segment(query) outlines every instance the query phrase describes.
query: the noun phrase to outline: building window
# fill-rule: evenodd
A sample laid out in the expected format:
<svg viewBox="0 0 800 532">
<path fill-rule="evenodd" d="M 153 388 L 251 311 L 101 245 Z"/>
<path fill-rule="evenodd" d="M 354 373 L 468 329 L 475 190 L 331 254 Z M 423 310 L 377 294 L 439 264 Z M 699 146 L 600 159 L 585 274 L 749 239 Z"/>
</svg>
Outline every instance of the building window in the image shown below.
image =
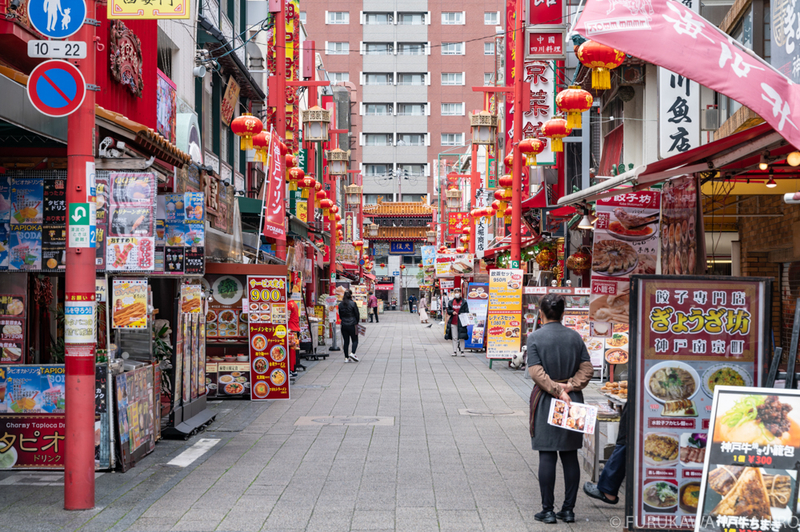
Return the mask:
<svg viewBox="0 0 800 532">
<path fill-rule="evenodd" d="M 400 43 L 398 46 L 398 53 L 401 55 L 426 55 L 426 43 Z"/>
<path fill-rule="evenodd" d="M 442 25 L 460 25 L 464 24 L 464 18 L 462 12 L 442 12 Z"/>
<path fill-rule="evenodd" d="M 329 81 L 332 83 L 338 83 L 345 82 L 349 81 L 349 72 L 329 72 L 328 75 Z"/>
<path fill-rule="evenodd" d="M 349 42 L 327 42 L 327 48 L 326 53 L 329 55 L 345 55 L 349 54 Z"/>
<path fill-rule="evenodd" d="M 425 134 L 414 134 L 404 133 L 402 134 L 398 134 L 398 139 L 397 146 L 424 146 L 425 142 Z"/>
<path fill-rule="evenodd" d="M 399 74 L 399 84 L 404 85 L 425 85 L 425 74 L 419 73 L 407 73 L 405 74 Z"/>
<path fill-rule="evenodd" d="M 389 165 L 383 164 L 365 164 L 364 169 L 365 175 L 369 177 L 382 177 L 390 175 L 392 169 Z"/>
<path fill-rule="evenodd" d="M 464 103 L 441 103 L 441 114 L 444 116 L 460 116 L 464 114 Z"/>
<path fill-rule="evenodd" d="M 393 54 L 394 47 L 393 43 L 365 43 L 365 54 L 370 55 L 388 55 Z"/>
<path fill-rule="evenodd" d="M 393 138 L 392 134 L 365 134 L 365 146 L 392 146 L 393 142 Z"/>
<path fill-rule="evenodd" d="M 400 13 L 398 16 L 398 23 L 402 25 L 423 25 L 426 23 L 425 18 L 425 14 L 421 13 Z"/>
<path fill-rule="evenodd" d="M 390 13 L 365 13 L 365 23 L 369 25 L 385 25 L 392 24 L 393 20 L 393 15 Z"/>
<path fill-rule="evenodd" d="M 464 85 L 464 78 L 463 73 L 441 73 L 441 85 Z"/>
<path fill-rule="evenodd" d="M 402 165 L 398 165 L 398 170 L 401 175 L 409 177 L 424 177 L 425 171 L 425 164 L 404 164 Z M 402 200 L 405 201 L 410 201 L 408 200 Z"/>
<path fill-rule="evenodd" d="M 485 86 L 494 85 L 494 74 L 492 73 L 484 73 L 483 81 L 483 85 Z"/>
<path fill-rule="evenodd" d="M 379 74 L 365 74 L 365 85 L 391 85 L 393 82 L 393 75 L 390 73 L 383 73 Z"/>
<path fill-rule="evenodd" d="M 373 205 L 377 204 L 377 202 L 379 195 L 377 194 L 364 194 L 364 204 L 369 205 Z M 384 260 L 381 262 L 385 263 L 388 261 Z M 376 263 L 381 263 L 377 261 L 376 259 Z"/>
<path fill-rule="evenodd" d="M 365 114 L 369 116 L 384 116 L 391 115 L 393 111 L 392 104 L 382 103 L 375 104 L 365 104 Z"/>
<path fill-rule="evenodd" d="M 495 53 L 495 46 L 493 42 L 485 42 L 484 45 L 484 55 L 494 55 Z"/>
<path fill-rule="evenodd" d="M 464 46 L 464 42 L 459 42 L 455 43 L 442 43 L 442 55 L 463 55 Z"/>
<path fill-rule="evenodd" d="M 421 116 L 425 115 L 425 104 L 400 103 L 398 107 L 398 114 L 404 116 Z"/>
<path fill-rule="evenodd" d="M 484 25 L 499 25 L 499 12 L 484 12 Z"/>
<path fill-rule="evenodd" d="M 301 23 L 304 24 L 306 24 L 307 17 L 307 13 L 305 11 L 301 11 L 299 14 L 299 18 Z"/>
<path fill-rule="evenodd" d="M 441 133 L 441 146 L 464 146 L 464 133 Z"/>
<path fill-rule="evenodd" d="M 327 21 L 328 24 L 349 24 L 349 12 L 328 12 L 328 16 Z"/>
</svg>

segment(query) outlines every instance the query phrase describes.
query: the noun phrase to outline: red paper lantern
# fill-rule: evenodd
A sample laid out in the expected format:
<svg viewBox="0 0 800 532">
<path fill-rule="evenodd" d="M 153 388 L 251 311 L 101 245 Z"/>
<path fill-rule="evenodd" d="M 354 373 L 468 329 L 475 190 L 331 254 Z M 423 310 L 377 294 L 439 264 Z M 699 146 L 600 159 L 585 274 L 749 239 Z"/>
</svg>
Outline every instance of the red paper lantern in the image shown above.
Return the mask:
<svg viewBox="0 0 800 532">
<path fill-rule="evenodd" d="M 511 207 L 507 207 L 509 208 L 505 209 L 504 216 L 504 221 L 507 225 L 508 224 L 512 223 L 512 216 L 513 208 Z"/>
<path fill-rule="evenodd" d="M 353 242 L 353 245 L 356 250 L 359 251 L 363 248 L 363 241 L 359 240 Z"/>
<path fill-rule="evenodd" d="M 554 118 L 544 123 L 541 127 L 541 131 L 542 135 L 551 139 L 551 147 L 553 152 L 563 152 L 563 143 L 562 139 L 570 135 L 572 130 L 568 127 L 566 119 L 561 118 Z"/>
<path fill-rule="evenodd" d="M 325 195 L 320 201 L 320 206 L 323 210 L 323 212 L 324 216 L 328 216 L 331 208 L 333 205 L 333 201 L 326 197 L 328 195 Z M 324 195 L 324 190 L 323 193 Z"/>
<path fill-rule="evenodd" d="M 510 171 L 513 165 L 513 152 L 510 152 L 504 159 L 505 168 Z"/>
<path fill-rule="evenodd" d="M 527 138 L 520 141 L 519 148 L 525 159 L 526 165 L 537 165 L 536 156 L 544 151 L 545 147 L 545 143 L 537 138 Z"/>
<path fill-rule="evenodd" d="M 298 165 L 298 159 L 295 155 L 291 154 L 287 154 L 285 157 L 285 162 L 286 168 L 290 168 L 299 166 Z"/>
<path fill-rule="evenodd" d="M 476 219 L 482 216 L 482 210 L 480 209 L 475 208 L 470 211 L 470 217 L 474 219 Z"/>
<path fill-rule="evenodd" d="M 399 270 L 403 270 L 407 268 L 406 267 L 404 264 L 401 264 L 399 268 L 401 269 Z"/>
<path fill-rule="evenodd" d="M 309 176 L 305 176 L 302 180 L 299 181 L 298 186 L 302 189 L 302 198 L 308 198 L 311 189 L 313 189 L 316 182 L 315 179 Z"/>
<path fill-rule="evenodd" d="M 256 152 L 255 157 L 256 161 L 267 163 L 267 153 L 270 139 L 269 135 L 266 131 L 262 131 L 252 137 L 253 148 L 254 148 Z"/>
<path fill-rule="evenodd" d="M 567 117 L 568 127 L 573 128 L 582 128 L 582 123 L 581 117 L 583 112 L 587 111 L 592 107 L 593 99 L 592 94 L 576 85 L 573 85 L 558 94 L 556 98 L 556 105 L 561 111 L 566 113 Z"/>
<path fill-rule="evenodd" d="M 297 190 L 299 183 L 306 177 L 304 172 L 301 168 L 297 167 L 293 167 L 288 170 L 289 184 L 289 190 L 292 191 Z"/>
<path fill-rule="evenodd" d="M 253 149 L 252 138 L 263 130 L 263 124 L 260 119 L 248 113 L 244 113 L 231 122 L 231 129 L 233 133 L 241 138 L 240 145 L 240 150 L 249 150 Z"/>
<path fill-rule="evenodd" d="M 505 201 L 504 199 L 504 195 L 505 189 L 499 189 L 495 190 L 493 195 L 494 199 L 498 200 L 499 201 Z"/>
<path fill-rule="evenodd" d="M 610 79 L 610 70 L 617 68 L 625 61 L 625 53 L 608 46 L 592 41 L 586 41 L 578 47 L 577 56 L 580 62 L 585 66 L 592 69 L 592 88 L 598 90 L 606 90 L 611 88 Z"/>
<path fill-rule="evenodd" d="M 340 214 L 338 213 L 335 214 L 335 219 L 337 222 L 341 221 L 342 218 Z"/>
<path fill-rule="evenodd" d="M 498 180 L 498 185 L 503 188 L 512 188 L 513 186 L 513 179 L 511 175 L 510 174 L 506 174 L 501 176 Z"/>
<path fill-rule="evenodd" d="M 330 209 L 333 214 L 337 214 L 339 212 L 339 208 L 338 205 L 334 204 L 335 205 L 332 205 L 331 209 Z"/>
<path fill-rule="evenodd" d="M 387 267 L 386 266 L 386 264 L 384 263 L 380 263 L 380 267 L 383 268 Z"/>
</svg>

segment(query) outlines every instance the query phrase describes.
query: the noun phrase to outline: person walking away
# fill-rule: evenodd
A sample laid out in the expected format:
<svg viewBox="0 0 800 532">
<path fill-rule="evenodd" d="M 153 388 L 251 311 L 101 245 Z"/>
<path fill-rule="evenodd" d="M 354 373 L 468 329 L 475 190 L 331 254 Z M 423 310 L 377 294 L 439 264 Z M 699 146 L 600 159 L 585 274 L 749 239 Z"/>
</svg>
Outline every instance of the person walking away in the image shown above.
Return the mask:
<svg viewBox="0 0 800 532">
<path fill-rule="evenodd" d="M 299 308 L 297 303 L 294 299 L 289 299 L 287 306 L 289 313 L 288 327 L 290 336 L 289 340 L 290 366 L 290 377 L 297 377 L 297 367 L 300 367 L 305 370 L 305 367 L 301 364 L 297 364 L 297 353 L 300 341 L 299 336 L 300 329 L 299 312 Z"/>
<path fill-rule="evenodd" d="M 583 403 L 583 396 L 580 390 L 586 387 L 593 374 L 591 360 L 580 334 L 563 326 L 561 321 L 565 306 L 565 298 L 556 294 L 548 294 L 540 302 L 540 312 L 542 327 L 530 334 L 527 339 L 527 362 L 529 373 L 535 384 L 530 397 L 530 432 L 533 450 L 539 451 L 539 481 L 542 500 L 542 511 L 534 515 L 535 520 L 550 524 L 556 523 L 558 519 L 568 522 L 575 522 L 574 510 L 580 478 L 580 469 L 577 452 L 582 446 L 583 434 L 549 425 L 547 419 L 552 399 L 560 399 L 569 405 L 572 401 Z M 560 455 L 564 474 L 565 496 L 561 511 L 554 513 L 554 492 L 557 460 Z"/>
<path fill-rule="evenodd" d="M 356 355 L 356 351 L 358 346 L 357 324 L 359 323 L 359 310 L 352 298 L 352 292 L 346 289 L 342 301 L 339 305 L 338 309 L 341 322 L 341 331 L 343 339 L 343 349 L 346 363 L 353 361 L 358 362 L 359 360 Z M 352 353 L 348 355 L 352 343 Z"/>
<path fill-rule="evenodd" d="M 369 293 L 368 303 L 369 321 L 371 324 L 373 321 L 373 316 L 376 323 L 379 323 L 378 312 L 378 300 L 374 293 L 371 290 Z"/>
<path fill-rule="evenodd" d="M 467 340 L 468 336 L 467 326 L 462 325 L 459 315 L 469 313 L 469 309 L 466 300 L 462 299 L 460 289 L 453 290 L 453 298 L 447 305 L 447 309 L 448 319 L 445 334 L 445 339 L 451 339 L 453 343 L 453 352 L 452 356 L 465 356 L 461 348 L 460 340 Z"/>
<path fill-rule="evenodd" d="M 415 297 L 412 295 L 410 295 L 408 299 L 410 313 L 414 313 L 413 305 L 415 300 Z"/>
<path fill-rule="evenodd" d="M 623 408 L 620 420 L 620 428 L 615 447 L 604 468 L 596 485 L 590 482 L 586 482 L 583 487 L 583 491 L 588 496 L 609 504 L 617 504 L 619 500 L 618 492 L 626 474 L 626 459 L 628 414 L 628 404 L 626 403 Z"/>
<path fill-rule="evenodd" d="M 418 305 L 420 320 L 421 323 L 428 323 L 427 302 L 426 297 L 421 297 Z"/>
</svg>

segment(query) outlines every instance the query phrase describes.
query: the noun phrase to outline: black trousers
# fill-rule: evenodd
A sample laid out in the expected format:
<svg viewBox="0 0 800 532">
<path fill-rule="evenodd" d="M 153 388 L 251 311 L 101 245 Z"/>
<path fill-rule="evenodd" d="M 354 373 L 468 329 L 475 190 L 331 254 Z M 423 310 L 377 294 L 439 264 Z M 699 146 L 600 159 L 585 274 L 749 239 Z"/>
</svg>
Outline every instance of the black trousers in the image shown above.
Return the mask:
<svg viewBox="0 0 800 532">
<path fill-rule="evenodd" d="M 357 347 L 359 342 L 357 333 L 356 329 L 356 325 L 343 325 L 341 326 L 341 330 L 343 338 L 343 346 L 344 356 L 347 358 L 350 352 L 350 345 L 352 340 L 352 354 L 356 354 Z"/>
<path fill-rule="evenodd" d="M 370 314 L 369 319 L 370 317 L 370 322 L 373 322 L 373 315 L 374 317 L 374 321 L 379 324 L 378 313 L 378 307 L 372 307 L 370 310 Z"/>
<path fill-rule="evenodd" d="M 539 480 L 543 511 L 552 511 L 554 507 L 554 491 L 556 476 L 556 465 L 560 454 L 564 474 L 565 494 L 564 502 L 561 511 L 574 510 L 580 481 L 580 469 L 577 450 L 573 451 L 539 451 Z"/>
</svg>

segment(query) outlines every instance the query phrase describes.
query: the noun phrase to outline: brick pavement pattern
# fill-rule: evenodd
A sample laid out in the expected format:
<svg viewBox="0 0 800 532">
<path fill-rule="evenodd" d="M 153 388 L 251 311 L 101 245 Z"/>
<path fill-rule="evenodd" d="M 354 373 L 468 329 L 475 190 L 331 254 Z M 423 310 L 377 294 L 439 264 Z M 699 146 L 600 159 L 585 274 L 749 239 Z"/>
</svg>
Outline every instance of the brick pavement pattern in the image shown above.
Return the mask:
<svg viewBox="0 0 800 532">
<path fill-rule="evenodd" d="M 533 514 L 540 510 L 536 454 L 531 450 L 527 424 L 527 398 L 532 382 L 500 362 L 490 371 L 484 353 L 468 353 L 466 357 L 452 357 L 438 321 L 428 328 L 407 312 L 383 313 L 380 324 L 369 324 L 357 352 L 362 362 L 345 364 L 341 352 L 308 367 L 292 390 L 292 399 L 269 404 L 235 401 L 217 402 L 218 418 L 208 430 L 186 442 L 161 441 L 154 452 L 126 474 L 106 473 L 97 477 L 97 508 L 83 512 L 63 511 L 63 487 L 51 474 L 0 472 L 0 520 L 5 530 L 158 531 L 343 531 L 354 530 L 441 531 L 613 530 L 612 519 L 623 518 L 622 506 L 597 505 L 580 492 L 574 524 L 545 525 L 534 521 Z M 210 451 L 185 469 L 166 464 L 200 438 L 221 439 Z M 557 508 L 563 498 L 563 483 L 556 486 Z"/>
</svg>

